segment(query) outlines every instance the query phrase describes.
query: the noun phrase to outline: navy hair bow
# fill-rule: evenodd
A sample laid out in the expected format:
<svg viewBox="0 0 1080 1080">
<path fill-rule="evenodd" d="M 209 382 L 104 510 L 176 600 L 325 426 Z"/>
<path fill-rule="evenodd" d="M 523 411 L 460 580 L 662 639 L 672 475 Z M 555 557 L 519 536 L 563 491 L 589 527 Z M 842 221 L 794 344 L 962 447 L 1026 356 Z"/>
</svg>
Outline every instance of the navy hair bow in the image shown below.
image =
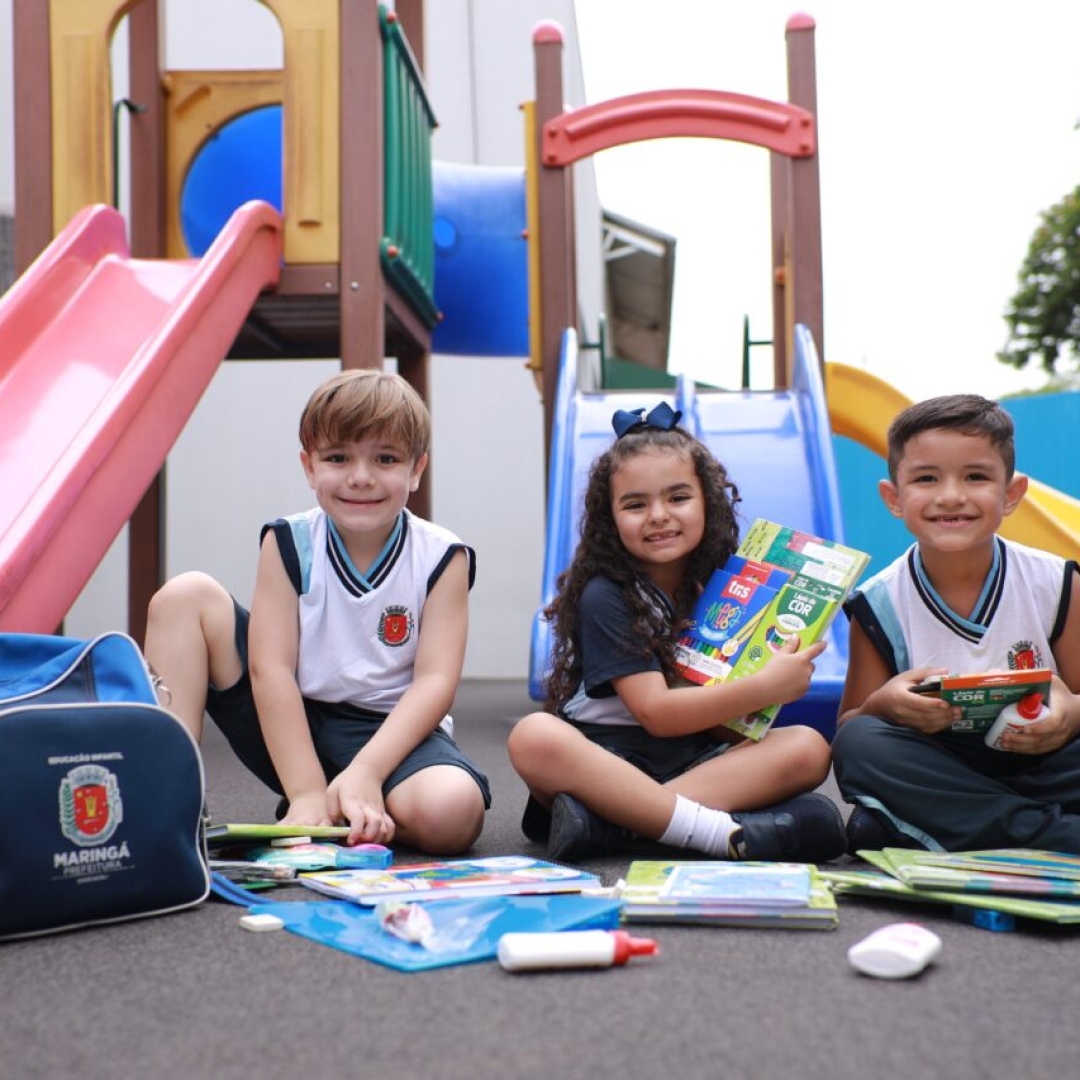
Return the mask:
<svg viewBox="0 0 1080 1080">
<path fill-rule="evenodd" d="M 646 414 L 644 407 L 634 410 L 617 410 L 612 419 L 612 425 L 618 439 L 627 434 L 649 428 L 668 431 L 673 429 L 681 418 L 681 411 L 674 410 L 665 402 L 661 402 Z"/>
</svg>

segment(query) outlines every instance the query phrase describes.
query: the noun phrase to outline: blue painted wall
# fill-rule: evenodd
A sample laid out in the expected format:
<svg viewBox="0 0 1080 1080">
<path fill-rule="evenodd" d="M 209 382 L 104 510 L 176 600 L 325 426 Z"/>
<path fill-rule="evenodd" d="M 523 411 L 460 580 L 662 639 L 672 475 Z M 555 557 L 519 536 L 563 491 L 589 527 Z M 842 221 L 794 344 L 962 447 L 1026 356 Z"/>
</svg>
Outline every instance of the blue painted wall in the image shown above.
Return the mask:
<svg viewBox="0 0 1080 1080">
<path fill-rule="evenodd" d="M 1011 399 L 1001 402 L 1013 418 L 1016 425 L 1017 453 L 1017 469 L 1037 480 L 1076 498 L 1080 498 L 1080 391 Z"/>
</svg>

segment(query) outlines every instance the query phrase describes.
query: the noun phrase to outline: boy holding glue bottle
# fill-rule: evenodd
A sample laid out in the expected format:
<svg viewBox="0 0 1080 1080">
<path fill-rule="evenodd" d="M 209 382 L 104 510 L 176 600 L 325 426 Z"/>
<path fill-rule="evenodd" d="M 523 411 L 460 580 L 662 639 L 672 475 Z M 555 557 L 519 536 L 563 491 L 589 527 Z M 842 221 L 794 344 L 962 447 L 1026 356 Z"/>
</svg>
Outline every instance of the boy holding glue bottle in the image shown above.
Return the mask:
<svg viewBox="0 0 1080 1080">
<path fill-rule="evenodd" d="M 836 778 L 843 797 L 856 805 L 847 824 L 848 851 L 900 846 L 952 851 L 1007 847 L 1036 848 L 1080 855 L 1080 581 L 1076 562 L 998 537 L 997 528 L 1026 495 L 1028 477 L 1015 472 L 1014 426 L 1001 406 L 975 394 L 941 396 L 910 406 L 896 417 L 888 430 L 888 477 L 878 489 L 890 512 L 902 519 L 917 543 L 853 594 L 844 607 L 850 619 L 850 660 L 832 752 Z M 918 683 L 935 674 L 980 672 L 1030 666 L 1051 668 L 1053 676 L 1046 717 L 1004 736 L 999 750 L 986 746 L 982 735 L 952 729 L 962 711 L 939 698 L 912 692 Z"/>
</svg>

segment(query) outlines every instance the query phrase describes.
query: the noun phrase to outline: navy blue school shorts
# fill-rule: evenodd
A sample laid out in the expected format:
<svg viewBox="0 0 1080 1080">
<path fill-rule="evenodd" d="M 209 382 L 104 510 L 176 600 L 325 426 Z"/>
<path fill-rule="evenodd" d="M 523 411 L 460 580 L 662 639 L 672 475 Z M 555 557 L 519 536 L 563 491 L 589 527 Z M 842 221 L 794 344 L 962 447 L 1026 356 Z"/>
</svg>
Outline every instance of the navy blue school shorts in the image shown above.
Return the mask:
<svg viewBox="0 0 1080 1080">
<path fill-rule="evenodd" d="M 242 666 L 242 675 L 234 685 L 224 690 L 209 687 L 206 709 L 242 763 L 267 786 L 279 794 L 284 793 L 264 740 L 255 705 L 248 668 L 248 634 L 249 612 L 234 600 L 235 622 L 235 644 Z M 345 703 L 327 703 L 304 698 L 304 705 L 314 746 L 329 782 L 345 769 L 375 733 L 384 719 L 383 715 Z M 491 805 L 489 781 L 444 730 L 436 729 L 395 768 L 383 784 L 384 797 L 403 781 L 423 769 L 435 765 L 455 765 L 469 773 L 481 789 L 486 809 Z"/>
<path fill-rule="evenodd" d="M 659 783 L 664 784 L 682 775 L 691 769 L 719 756 L 734 744 L 720 741 L 703 732 L 663 738 L 651 734 L 639 725 L 618 725 L 591 723 L 565 720 L 585 735 L 588 739 L 629 762 Z"/>
<path fill-rule="evenodd" d="M 593 742 L 630 763 L 659 783 L 664 784 L 682 775 L 691 769 L 723 754 L 733 743 L 722 742 L 704 733 L 695 733 L 667 738 L 656 737 L 638 725 L 615 725 L 580 722 L 562 718 Z M 546 842 L 550 828 L 550 811 L 544 807 L 530 794 L 527 799 L 522 821 L 522 830 L 529 839 L 539 843 Z"/>
</svg>

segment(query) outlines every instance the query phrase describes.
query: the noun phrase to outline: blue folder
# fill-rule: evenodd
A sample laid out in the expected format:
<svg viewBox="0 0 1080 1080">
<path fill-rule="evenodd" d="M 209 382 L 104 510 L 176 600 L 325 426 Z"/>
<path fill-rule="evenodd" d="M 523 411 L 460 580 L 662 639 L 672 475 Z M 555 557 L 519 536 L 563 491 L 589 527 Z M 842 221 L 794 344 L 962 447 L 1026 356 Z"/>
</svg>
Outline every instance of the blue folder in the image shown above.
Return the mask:
<svg viewBox="0 0 1080 1080">
<path fill-rule="evenodd" d="M 303 937 L 402 971 L 418 971 L 495 958 L 500 937 L 507 932 L 544 932 L 577 929 L 615 929 L 619 924 L 620 900 L 586 897 L 574 893 L 538 896 L 485 897 L 441 900 L 424 905 L 435 927 L 429 946 L 401 940 L 383 929 L 374 910 L 345 901 L 325 900 L 253 904 L 249 910 L 254 914 L 271 914 L 283 920 L 288 930 Z"/>
</svg>

